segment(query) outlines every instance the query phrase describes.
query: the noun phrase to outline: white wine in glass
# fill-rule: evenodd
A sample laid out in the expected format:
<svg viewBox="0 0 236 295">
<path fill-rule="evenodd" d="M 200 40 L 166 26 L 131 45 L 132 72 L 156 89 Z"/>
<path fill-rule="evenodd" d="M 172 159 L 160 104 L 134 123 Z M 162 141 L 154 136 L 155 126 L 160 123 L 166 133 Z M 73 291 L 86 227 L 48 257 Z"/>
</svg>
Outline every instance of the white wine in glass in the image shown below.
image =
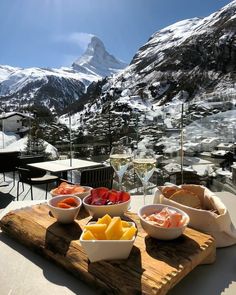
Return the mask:
<svg viewBox="0 0 236 295">
<path fill-rule="evenodd" d="M 154 152 L 151 150 L 137 150 L 134 156 L 133 163 L 134 168 L 135 172 L 138 176 L 141 181 L 143 186 L 144 200 L 144 205 L 146 201 L 146 197 L 147 185 L 149 180 L 153 174 L 156 168 L 156 160 Z"/>
<path fill-rule="evenodd" d="M 126 147 L 120 146 L 116 146 L 118 147 L 113 147 L 110 154 L 110 162 L 116 173 L 118 177 L 119 183 L 119 190 L 122 190 L 122 181 L 124 174 L 127 170 L 132 160 L 132 155 L 130 149 Z"/>
</svg>

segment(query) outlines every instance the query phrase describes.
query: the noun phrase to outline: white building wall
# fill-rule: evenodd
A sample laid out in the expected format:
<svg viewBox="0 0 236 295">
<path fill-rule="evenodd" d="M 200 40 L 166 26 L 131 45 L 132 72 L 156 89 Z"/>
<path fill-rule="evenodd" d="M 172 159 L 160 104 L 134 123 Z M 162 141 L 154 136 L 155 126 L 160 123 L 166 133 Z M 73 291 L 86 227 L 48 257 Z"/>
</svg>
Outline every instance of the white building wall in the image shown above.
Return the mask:
<svg viewBox="0 0 236 295">
<path fill-rule="evenodd" d="M 208 138 L 210 139 L 206 139 L 202 140 L 201 145 L 202 151 L 205 152 L 209 152 L 213 150 L 219 143 L 219 139 L 215 138 Z"/>
<path fill-rule="evenodd" d="M 8 118 L 3 119 L 2 126 L 4 132 L 16 132 L 20 129 L 22 128 L 22 117 L 18 115 L 15 115 Z"/>
</svg>

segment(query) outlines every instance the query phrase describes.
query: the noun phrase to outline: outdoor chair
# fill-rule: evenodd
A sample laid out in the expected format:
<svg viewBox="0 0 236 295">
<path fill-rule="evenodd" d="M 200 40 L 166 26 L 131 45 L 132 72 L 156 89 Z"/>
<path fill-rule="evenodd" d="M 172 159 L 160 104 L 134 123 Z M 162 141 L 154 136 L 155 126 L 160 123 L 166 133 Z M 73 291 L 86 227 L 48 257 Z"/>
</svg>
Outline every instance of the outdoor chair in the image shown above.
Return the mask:
<svg viewBox="0 0 236 295">
<path fill-rule="evenodd" d="M 28 166 L 26 165 L 33 163 L 41 162 L 45 161 L 45 159 L 44 155 L 21 155 L 19 158 L 19 164 L 18 166 L 22 168 L 27 168 L 28 170 Z"/>
<path fill-rule="evenodd" d="M 16 168 L 18 165 L 18 158 L 20 153 L 17 151 L 11 151 L 7 152 L 0 152 L 0 173 L 2 173 L 4 182 L 5 182 L 5 173 L 12 172 L 13 174 L 13 187 L 15 184 L 15 173 L 17 169 Z"/>
<path fill-rule="evenodd" d="M 23 190 L 24 192 L 24 183 L 30 185 L 31 196 L 31 200 L 33 200 L 33 185 L 37 185 L 46 184 L 46 192 L 45 199 L 47 199 L 48 186 L 50 183 L 57 182 L 57 184 L 59 180 L 58 176 L 50 175 L 46 174 L 45 172 L 38 169 L 29 169 L 18 167 L 17 170 L 18 170 L 19 178 L 17 185 L 17 201 L 19 197 L 19 185 L 21 181 Z"/>
<path fill-rule="evenodd" d="M 106 167 L 96 168 L 91 169 L 87 169 L 82 171 L 81 174 L 80 184 L 84 186 L 89 186 L 94 188 L 101 187 L 106 187 L 110 189 L 112 188 L 113 183 L 113 179 L 114 169 L 110 166 Z"/>
<path fill-rule="evenodd" d="M 172 182 L 176 184 L 176 185 L 187 184 L 198 184 L 198 186 L 201 182 L 201 180 L 200 176 L 193 172 L 189 171 L 183 171 L 183 184 L 182 181 L 182 177 L 181 172 L 177 172 L 170 175 L 170 182 Z"/>
<path fill-rule="evenodd" d="M 6 193 L 0 192 L 0 210 L 8 206 L 15 198 L 14 196 L 8 193 Z"/>
</svg>

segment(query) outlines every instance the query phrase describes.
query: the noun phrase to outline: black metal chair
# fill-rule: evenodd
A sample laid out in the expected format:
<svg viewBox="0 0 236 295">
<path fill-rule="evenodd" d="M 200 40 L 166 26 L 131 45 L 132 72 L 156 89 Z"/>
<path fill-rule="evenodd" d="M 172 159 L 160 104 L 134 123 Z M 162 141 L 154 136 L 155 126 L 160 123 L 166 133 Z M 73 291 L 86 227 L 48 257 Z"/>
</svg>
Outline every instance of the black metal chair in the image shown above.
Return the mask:
<svg viewBox="0 0 236 295">
<path fill-rule="evenodd" d="M 8 193 L 6 193 L 0 192 L 0 209 L 2 209 L 8 206 L 15 198 L 15 197 Z"/>
<path fill-rule="evenodd" d="M 198 184 L 198 186 L 201 182 L 200 176 L 195 173 L 196 172 L 188 171 L 183 171 L 183 184 L 182 181 L 182 176 L 181 172 L 176 172 L 171 174 L 170 177 L 170 182 L 172 182 L 176 184 L 176 185 L 187 184 Z"/>
<path fill-rule="evenodd" d="M 17 201 L 19 197 L 19 185 L 21 181 L 23 190 L 24 192 L 24 183 L 29 184 L 30 186 L 31 196 L 31 200 L 33 200 L 33 185 L 37 185 L 46 184 L 46 192 L 45 199 L 47 199 L 48 186 L 50 183 L 57 182 L 58 184 L 59 178 L 58 176 L 50 175 L 47 174 L 43 171 L 39 169 L 33 168 L 35 169 L 29 169 L 18 167 L 17 170 L 18 170 L 19 178 L 17 185 Z"/>
<path fill-rule="evenodd" d="M 20 152 L 16 151 L 11 151 L 7 152 L 3 151 L 5 152 L 0 152 L 0 173 L 2 173 L 4 182 L 5 182 L 5 173 L 12 172 L 13 174 L 13 187 L 15 184 L 15 173 L 17 169 L 16 167 L 18 166 L 18 158 L 20 154 Z"/>
<path fill-rule="evenodd" d="M 80 184 L 85 186 L 89 186 L 94 188 L 101 187 L 106 187 L 110 189 L 111 189 L 113 184 L 113 179 L 114 171 L 113 167 L 109 166 L 107 167 L 95 168 L 91 169 L 87 169 L 82 171 L 81 174 Z"/>
<path fill-rule="evenodd" d="M 34 163 L 41 162 L 45 161 L 45 156 L 43 155 L 22 155 L 20 156 L 19 157 L 19 163 L 18 167 L 25 168 L 29 169 L 28 168 L 28 164 Z"/>
</svg>

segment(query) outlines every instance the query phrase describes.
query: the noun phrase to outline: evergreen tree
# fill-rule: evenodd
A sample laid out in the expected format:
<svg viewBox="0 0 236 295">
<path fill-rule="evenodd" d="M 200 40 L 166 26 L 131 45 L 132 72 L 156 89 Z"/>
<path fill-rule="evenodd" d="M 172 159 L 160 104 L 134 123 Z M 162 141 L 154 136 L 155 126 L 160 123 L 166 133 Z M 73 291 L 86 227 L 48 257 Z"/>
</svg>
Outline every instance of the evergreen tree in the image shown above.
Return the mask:
<svg viewBox="0 0 236 295">
<path fill-rule="evenodd" d="M 47 157 L 48 156 L 46 152 L 46 147 L 42 138 L 43 136 L 42 132 L 40 129 L 38 122 L 38 121 L 35 117 L 35 119 L 31 127 L 30 133 L 29 133 L 28 137 L 27 144 L 25 152 L 28 155 L 43 155 Z"/>
</svg>

